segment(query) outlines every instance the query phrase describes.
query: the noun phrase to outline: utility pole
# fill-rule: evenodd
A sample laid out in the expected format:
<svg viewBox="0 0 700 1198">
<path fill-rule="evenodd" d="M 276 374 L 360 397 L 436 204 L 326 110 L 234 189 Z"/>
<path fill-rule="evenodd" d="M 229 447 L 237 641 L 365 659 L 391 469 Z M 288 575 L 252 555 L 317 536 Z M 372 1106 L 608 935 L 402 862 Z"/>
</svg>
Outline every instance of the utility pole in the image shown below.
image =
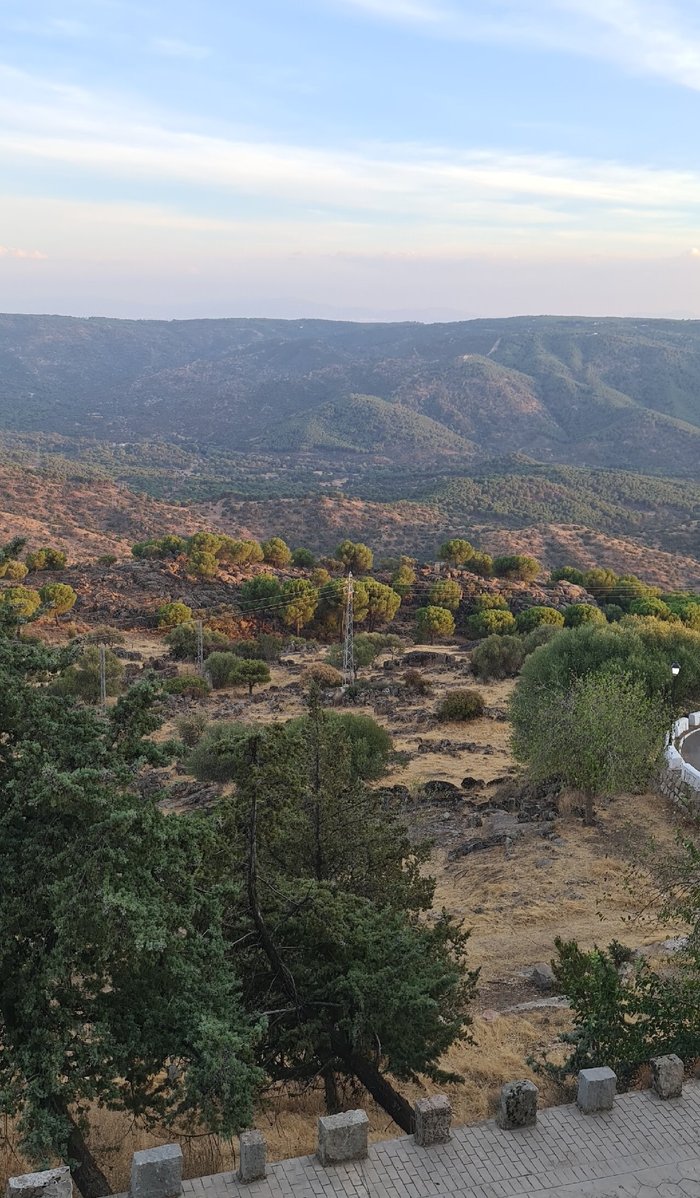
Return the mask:
<svg viewBox="0 0 700 1198">
<path fill-rule="evenodd" d="M 196 621 L 196 664 L 197 672 L 200 676 L 204 677 L 204 657 L 203 634 L 203 621 L 200 619 Z"/>
<path fill-rule="evenodd" d="M 106 707 L 107 699 L 106 674 L 106 651 L 105 647 L 102 643 L 99 647 L 99 665 L 100 687 L 100 702 L 103 708 Z"/>
<path fill-rule="evenodd" d="M 352 572 L 349 572 L 346 583 L 346 597 L 343 622 L 343 679 L 345 686 L 355 682 L 354 639 L 354 611 L 353 606 L 354 588 Z"/>
</svg>

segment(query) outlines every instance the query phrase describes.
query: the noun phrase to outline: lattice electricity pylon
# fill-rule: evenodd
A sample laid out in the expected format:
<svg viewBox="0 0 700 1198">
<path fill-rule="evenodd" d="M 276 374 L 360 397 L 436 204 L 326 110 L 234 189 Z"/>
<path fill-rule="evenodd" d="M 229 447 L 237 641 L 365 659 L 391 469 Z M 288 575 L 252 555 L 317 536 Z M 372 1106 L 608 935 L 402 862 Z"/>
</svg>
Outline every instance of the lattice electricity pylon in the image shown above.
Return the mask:
<svg viewBox="0 0 700 1198">
<path fill-rule="evenodd" d="M 349 573 L 346 582 L 346 595 L 343 622 L 343 678 L 344 684 L 349 685 L 355 681 L 354 640 L 354 613 L 353 604 L 354 590 L 352 573 Z"/>
<path fill-rule="evenodd" d="M 106 706 L 107 699 L 106 676 L 106 650 L 104 645 L 99 645 L 99 671 L 100 693 L 100 702 L 103 708 Z"/>
<path fill-rule="evenodd" d="M 204 656 L 203 633 L 203 623 L 201 619 L 196 621 L 196 664 L 197 672 L 200 676 L 204 676 Z"/>
</svg>

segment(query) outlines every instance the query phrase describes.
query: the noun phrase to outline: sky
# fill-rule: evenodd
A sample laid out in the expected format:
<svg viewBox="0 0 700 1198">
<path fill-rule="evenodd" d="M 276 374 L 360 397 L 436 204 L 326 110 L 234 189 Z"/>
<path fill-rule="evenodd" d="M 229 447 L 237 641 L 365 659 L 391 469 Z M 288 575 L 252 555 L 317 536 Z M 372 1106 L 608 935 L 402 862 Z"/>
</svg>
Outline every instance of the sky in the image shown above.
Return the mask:
<svg viewBox="0 0 700 1198">
<path fill-rule="evenodd" d="M 529 313 L 700 318 L 700 5 L 696 0 L 196 0 L 0 0 L 0 310 L 165 319 L 234 316 L 441 320 Z"/>
</svg>

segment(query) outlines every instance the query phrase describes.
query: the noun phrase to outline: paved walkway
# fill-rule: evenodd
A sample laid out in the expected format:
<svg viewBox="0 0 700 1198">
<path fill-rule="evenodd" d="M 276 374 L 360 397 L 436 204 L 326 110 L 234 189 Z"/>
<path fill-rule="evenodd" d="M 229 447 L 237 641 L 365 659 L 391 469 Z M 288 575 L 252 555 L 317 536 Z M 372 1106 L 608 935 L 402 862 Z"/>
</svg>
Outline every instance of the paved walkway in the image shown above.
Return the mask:
<svg viewBox="0 0 700 1198">
<path fill-rule="evenodd" d="M 686 762 L 700 771 L 700 731 L 695 731 L 684 737 L 680 748 L 681 754 Z"/>
<path fill-rule="evenodd" d="M 411 1136 L 374 1144 L 366 1161 L 323 1169 L 313 1156 L 272 1163 L 266 1180 L 241 1187 L 231 1173 L 184 1182 L 184 1198 L 424 1198 L 456 1196 L 460 1198 L 515 1198 L 519 1196 L 555 1198 L 700 1198 L 700 1083 L 686 1083 L 683 1098 L 662 1102 L 650 1091 L 619 1096 L 612 1113 L 584 1116 L 572 1105 L 543 1110 L 535 1128 L 506 1133 L 490 1123 L 456 1129 L 449 1145 L 418 1149 Z"/>
</svg>

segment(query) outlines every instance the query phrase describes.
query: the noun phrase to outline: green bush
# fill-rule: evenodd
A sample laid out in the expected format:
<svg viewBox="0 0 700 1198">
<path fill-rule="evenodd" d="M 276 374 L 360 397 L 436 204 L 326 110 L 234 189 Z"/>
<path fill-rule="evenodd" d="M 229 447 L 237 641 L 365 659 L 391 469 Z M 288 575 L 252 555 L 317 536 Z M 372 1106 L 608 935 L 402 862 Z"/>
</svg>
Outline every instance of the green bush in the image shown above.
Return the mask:
<svg viewBox="0 0 700 1198">
<path fill-rule="evenodd" d="M 643 599 L 637 599 L 632 601 L 629 606 L 629 614 L 635 616 L 648 617 L 650 616 L 663 621 L 672 622 L 679 622 L 680 618 L 661 598 L 650 597 Z"/>
<path fill-rule="evenodd" d="M 194 698 L 205 697 L 209 692 L 210 688 L 208 682 L 199 675 L 184 673 L 171 678 L 166 679 L 164 683 L 164 689 L 167 693 L 175 695 L 183 695 Z"/>
<path fill-rule="evenodd" d="M 343 677 L 339 670 L 329 664 L 317 663 L 308 667 L 304 672 L 302 676 L 302 682 L 306 687 L 310 687 L 314 683 L 325 689 L 330 688 L 335 688 L 341 686 L 343 682 Z"/>
<path fill-rule="evenodd" d="M 227 782 L 234 776 L 242 742 L 249 736 L 250 728 L 240 723 L 216 721 L 206 731 L 187 758 L 187 768 L 199 781 Z"/>
<path fill-rule="evenodd" d="M 186 660 L 195 661 L 197 653 L 197 632 L 196 625 L 192 622 L 186 622 L 174 626 L 165 636 L 165 641 L 170 649 L 170 655 L 176 660 Z M 223 633 L 204 626 L 202 632 L 203 649 L 205 657 L 214 650 L 229 646 L 228 638 Z"/>
<path fill-rule="evenodd" d="M 159 628 L 172 628 L 178 625 L 184 624 L 192 621 L 192 609 L 186 604 L 180 601 L 173 601 L 162 604 L 157 610 L 156 613 Z"/>
<path fill-rule="evenodd" d="M 587 624 L 606 624 L 606 617 L 602 610 L 595 605 L 581 603 L 568 605 L 564 610 L 564 623 L 566 628 L 575 628 Z"/>
<path fill-rule="evenodd" d="M 551 625 L 543 624 L 529 632 L 521 638 L 526 658 L 538 648 L 543 645 L 547 644 L 560 633 L 563 629 Z"/>
<path fill-rule="evenodd" d="M 566 581 L 584 588 L 585 584 L 585 576 L 583 571 L 577 568 L 570 566 L 563 566 L 552 571 L 551 576 L 551 582 Z"/>
<path fill-rule="evenodd" d="M 472 606 L 475 612 L 484 611 L 494 609 L 504 610 L 509 611 L 508 602 L 504 595 L 497 592 L 484 592 L 473 597 L 471 601 Z"/>
<path fill-rule="evenodd" d="M 448 694 L 438 706 L 436 712 L 438 719 L 447 722 L 467 721 L 482 717 L 485 708 L 484 699 L 480 693 L 471 689 L 455 690 Z"/>
<path fill-rule="evenodd" d="M 451 612 L 444 608 L 430 605 L 417 609 L 416 614 L 416 639 L 418 643 L 428 643 L 433 644 L 436 638 L 450 636 L 454 633 L 455 627 L 454 617 Z"/>
<path fill-rule="evenodd" d="M 234 678 L 241 664 L 241 659 L 232 652 L 216 650 L 209 654 L 206 661 L 206 672 L 214 689 L 220 689 L 234 684 Z"/>
<path fill-rule="evenodd" d="M 241 609 L 244 613 L 253 615 L 257 613 L 274 615 L 281 598 L 281 587 L 277 577 L 268 573 L 260 573 L 243 584 L 238 592 L 238 601 Z"/>
<path fill-rule="evenodd" d="M 386 771 L 392 749 L 392 741 L 388 732 L 372 716 L 361 714 L 331 712 L 325 712 L 325 717 L 340 740 L 347 737 L 351 758 L 351 775 L 364 780 L 371 780 L 382 776 Z M 304 716 L 289 722 L 287 726 L 291 734 L 303 731 L 308 727 L 308 717 Z"/>
<path fill-rule="evenodd" d="M 474 639 L 485 637 L 495 634 L 512 634 L 516 629 L 516 619 L 509 610 L 495 609 L 488 609 L 477 613 L 468 618 L 466 625 L 467 635 Z"/>
<path fill-rule="evenodd" d="M 428 599 L 430 605 L 441 607 L 454 612 L 458 610 L 462 597 L 462 590 L 458 583 L 449 579 L 439 579 L 430 588 Z"/>
<path fill-rule="evenodd" d="M 515 676 L 521 668 L 526 655 L 525 638 L 509 635 L 492 635 L 485 638 L 473 651 L 471 657 L 472 670 L 476 676 L 484 681 L 502 679 Z"/>
<path fill-rule="evenodd" d="M 90 645 L 83 650 L 77 662 L 70 665 L 51 684 L 50 689 L 55 694 L 78 697 L 86 702 L 98 703 L 100 699 L 100 656 L 99 647 Z M 105 650 L 106 692 L 108 696 L 118 695 L 122 689 L 124 670 L 123 664 L 110 649 Z"/>
<path fill-rule="evenodd" d="M 546 625 L 558 628 L 563 628 L 565 620 L 564 615 L 552 606 L 534 605 L 518 613 L 516 620 L 517 628 L 520 633 L 527 633 L 542 625 Z"/>
<path fill-rule="evenodd" d="M 464 568 L 471 573 L 475 574 L 484 578 L 489 578 L 493 576 L 494 572 L 494 560 L 488 553 L 476 551 L 464 565 Z"/>
<path fill-rule="evenodd" d="M 299 547 L 293 551 L 291 560 L 293 565 L 300 568 L 305 568 L 312 569 L 315 564 L 315 556 L 311 551 L 303 547 Z"/>
<path fill-rule="evenodd" d="M 539 562 L 534 558 L 524 555 L 502 555 L 493 559 L 493 573 L 498 577 L 527 582 L 532 581 L 540 573 L 541 567 Z"/>
<path fill-rule="evenodd" d="M 471 544 L 467 540 L 460 538 L 454 538 L 444 542 L 440 547 L 438 551 L 438 555 L 439 559 L 460 567 L 474 557 L 474 550 Z"/>
<path fill-rule="evenodd" d="M 272 537 L 261 543 L 261 547 L 264 561 L 277 567 L 282 568 L 288 565 L 292 559 L 292 553 L 285 541 L 278 537 Z"/>
<path fill-rule="evenodd" d="M 17 560 L 12 559 L 8 559 L 0 564 L 0 578 L 5 578 L 12 581 L 20 581 L 28 575 L 29 571 L 29 567 L 25 564 Z"/>
<path fill-rule="evenodd" d="M 200 742 L 209 725 L 209 719 L 205 712 L 195 712 L 178 717 L 175 722 L 180 739 L 187 748 L 192 748 Z"/>
</svg>

